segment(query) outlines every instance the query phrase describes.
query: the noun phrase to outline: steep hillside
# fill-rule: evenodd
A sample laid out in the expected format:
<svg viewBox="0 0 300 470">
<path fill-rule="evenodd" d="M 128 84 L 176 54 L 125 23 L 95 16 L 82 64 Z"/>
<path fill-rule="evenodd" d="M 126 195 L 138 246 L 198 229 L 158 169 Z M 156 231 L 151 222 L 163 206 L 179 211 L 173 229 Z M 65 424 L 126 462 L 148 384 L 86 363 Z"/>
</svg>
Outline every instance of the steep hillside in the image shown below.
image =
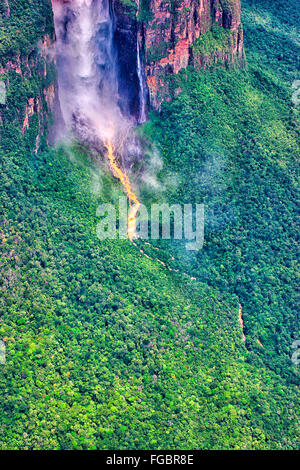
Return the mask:
<svg viewBox="0 0 300 470">
<path fill-rule="evenodd" d="M 299 322 L 295 287 L 297 277 L 296 254 L 297 224 L 297 179 L 299 172 L 297 157 L 299 153 L 299 107 L 292 102 L 292 83 L 297 77 L 297 46 L 295 40 L 297 17 L 292 2 L 282 2 L 279 10 L 270 2 L 244 2 L 245 49 L 248 59 L 248 69 L 240 71 L 225 71 L 221 68 L 203 73 L 191 69 L 179 75 L 173 86 L 181 88 L 181 94 L 170 103 L 164 103 L 160 117 L 155 115 L 147 127 L 152 139 L 159 140 L 168 170 L 177 176 L 178 186 L 168 192 L 171 202 L 186 201 L 203 201 L 206 206 L 206 232 L 204 248 L 193 260 L 178 248 L 172 247 L 173 255 L 177 254 L 181 268 L 222 291 L 237 294 L 242 305 L 246 346 L 250 351 L 249 360 L 256 364 L 263 363 L 289 383 L 298 382 L 297 371 L 291 361 L 292 344 L 299 336 Z M 283 40 L 275 40 L 276 35 Z"/>
<path fill-rule="evenodd" d="M 159 108 L 163 100 L 169 100 L 171 96 L 169 85 L 169 79 L 190 64 L 201 70 L 218 63 L 229 65 L 235 64 L 239 66 L 243 65 L 243 31 L 241 21 L 241 11 L 240 0 L 212 1 L 204 0 L 200 2 L 196 0 L 142 0 L 138 2 L 127 0 L 116 0 L 113 7 L 116 15 L 117 27 L 116 36 L 119 47 L 119 61 L 122 73 L 128 77 L 135 69 L 134 65 L 136 58 L 136 33 L 138 32 L 139 43 L 145 66 L 145 73 L 150 95 L 150 100 L 152 107 Z M 128 81 L 134 85 L 134 75 Z"/>
<path fill-rule="evenodd" d="M 41 139 L 46 137 L 44 131 L 55 100 L 55 70 L 52 62 L 49 58 L 47 52 L 54 38 L 52 19 L 51 5 L 49 1 L 41 2 L 36 0 L 29 2 L 0 0 L 0 80 L 5 83 L 7 92 L 6 103 L 0 105 L 0 123 L 5 122 L 6 131 L 0 130 L 1 140 L 7 140 L 7 145 L 15 146 L 16 135 L 25 134 L 36 140 L 33 144 L 36 152 L 40 145 Z"/>
<path fill-rule="evenodd" d="M 141 34 L 141 39 L 144 45 L 147 81 L 150 92 L 150 96 L 155 107 L 159 107 L 163 99 L 170 99 L 170 92 L 167 77 L 177 73 L 191 64 L 198 69 L 204 69 L 218 62 L 223 64 L 240 63 L 243 56 L 243 34 L 241 22 L 241 13 L 240 0 L 212 1 L 205 0 L 201 2 L 194 0 L 172 1 L 150 0 L 149 5 L 149 12 L 146 21 L 142 23 Z M 144 7 L 145 1 L 141 5 L 142 12 Z"/>
</svg>

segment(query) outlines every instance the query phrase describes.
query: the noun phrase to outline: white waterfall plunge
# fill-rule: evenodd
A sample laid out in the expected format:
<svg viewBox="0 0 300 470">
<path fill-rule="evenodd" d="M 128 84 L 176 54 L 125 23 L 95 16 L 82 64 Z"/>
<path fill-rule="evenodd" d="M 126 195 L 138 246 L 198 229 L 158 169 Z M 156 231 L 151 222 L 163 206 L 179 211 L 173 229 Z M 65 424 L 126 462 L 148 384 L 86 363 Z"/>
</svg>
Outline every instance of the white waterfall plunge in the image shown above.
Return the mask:
<svg viewBox="0 0 300 470">
<path fill-rule="evenodd" d="M 138 38 L 137 39 L 137 71 L 139 82 L 139 97 L 140 101 L 139 112 L 138 122 L 141 124 L 145 123 L 147 119 L 146 112 L 146 89 L 142 66 L 140 56 L 140 48 Z"/>
<path fill-rule="evenodd" d="M 118 84 L 116 68 L 116 59 L 113 46 L 113 18 L 110 11 L 109 0 L 52 0 L 56 35 L 56 49 L 58 77 L 59 98 L 62 114 L 67 130 L 71 131 L 84 142 L 91 143 L 97 140 L 102 142 L 124 140 L 132 128 L 132 122 L 123 116 L 118 105 Z"/>
</svg>

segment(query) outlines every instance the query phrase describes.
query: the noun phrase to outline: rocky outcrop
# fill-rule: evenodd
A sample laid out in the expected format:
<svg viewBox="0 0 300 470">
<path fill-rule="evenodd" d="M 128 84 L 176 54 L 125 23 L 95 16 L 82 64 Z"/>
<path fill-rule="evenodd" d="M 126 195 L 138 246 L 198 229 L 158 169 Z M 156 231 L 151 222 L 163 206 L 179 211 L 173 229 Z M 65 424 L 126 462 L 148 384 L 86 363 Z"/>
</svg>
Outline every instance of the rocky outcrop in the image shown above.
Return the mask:
<svg viewBox="0 0 300 470">
<path fill-rule="evenodd" d="M 163 100 L 168 100 L 172 98 L 169 86 L 170 78 L 189 65 L 193 65 L 197 69 L 205 69 L 219 62 L 226 64 L 240 63 L 243 56 L 243 33 L 241 23 L 241 15 L 240 0 L 111 0 L 111 4 L 115 25 L 114 41 L 116 49 L 118 69 L 120 105 L 123 111 L 137 118 L 141 108 L 141 74 L 138 73 L 137 48 L 139 43 L 140 57 L 144 66 L 145 78 L 149 90 L 150 102 L 154 108 L 159 109 Z M 54 36 L 41 33 L 42 38 L 37 48 L 34 43 L 28 55 L 15 54 L 0 65 L 0 81 L 4 82 L 9 95 L 11 78 L 16 75 L 24 83 L 27 78 L 38 79 L 41 90 L 40 96 L 26 96 L 23 102 L 17 104 L 14 119 L 18 119 L 24 136 L 27 131 L 34 116 L 38 114 L 38 135 L 42 135 L 48 114 L 56 107 L 55 74 L 49 63 L 49 52 L 53 46 Z M 1 0 L 3 18 L 10 18 L 9 0 Z M 0 124 L 3 120 L 8 105 L 0 105 Z M 180 87 L 173 91 L 175 96 L 180 93 Z M 144 100 L 149 98 L 144 92 Z"/>
<path fill-rule="evenodd" d="M 22 132 L 23 136 L 25 132 L 29 127 L 29 118 L 33 116 L 33 115 L 36 111 L 35 103 L 35 99 L 33 98 L 29 98 L 26 107 L 25 112 L 25 116 L 22 127 Z"/>
<path fill-rule="evenodd" d="M 170 77 L 189 65 L 193 65 L 197 69 L 205 69 L 217 63 L 227 64 L 241 64 L 243 57 L 243 32 L 241 24 L 241 9 L 240 0 L 135 0 L 113 0 L 116 23 L 116 31 L 115 36 L 119 59 L 121 90 L 127 87 L 131 111 L 136 112 L 137 106 L 137 92 L 138 88 L 136 72 L 136 49 L 135 36 L 137 32 L 149 91 L 151 104 L 154 108 L 159 109 L 163 100 L 171 100 L 169 85 Z"/>
<path fill-rule="evenodd" d="M 241 11 L 240 0 L 150 0 L 149 9 L 152 18 L 140 25 L 140 40 L 143 47 L 146 75 L 152 104 L 155 108 L 159 108 L 162 101 L 171 97 L 168 87 L 168 74 L 176 74 L 181 70 L 192 64 L 198 69 L 207 67 L 217 62 L 228 63 L 235 63 L 242 59 L 243 51 L 243 34 L 241 26 Z"/>
<path fill-rule="evenodd" d="M 48 119 L 54 108 L 55 94 L 55 76 L 53 68 L 52 49 L 55 40 L 46 33 L 36 46 L 34 46 L 28 55 L 24 56 L 17 54 L 7 60 L 0 68 L 0 81 L 4 83 L 8 96 L 9 96 L 12 84 L 15 80 L 15 76 L 19 76 L 19 83 L 24 84 L 28 78 L 32 79 L 36 79 L 41 87 L 39 95 L 27 97 L 23 104 L 22 99 L 12 111 L 9 97 L 0 108 L 0 124 L 4 123 L 6 116 L 10 115 L 8 119 L 19 120 L 23 136 L 29 129 L 32 118 L 36 115 L 38 125 L 35 139 L 36 145 L 35 149 L 37 152 L 42 135 L 44 135 Z"/>
</svg>

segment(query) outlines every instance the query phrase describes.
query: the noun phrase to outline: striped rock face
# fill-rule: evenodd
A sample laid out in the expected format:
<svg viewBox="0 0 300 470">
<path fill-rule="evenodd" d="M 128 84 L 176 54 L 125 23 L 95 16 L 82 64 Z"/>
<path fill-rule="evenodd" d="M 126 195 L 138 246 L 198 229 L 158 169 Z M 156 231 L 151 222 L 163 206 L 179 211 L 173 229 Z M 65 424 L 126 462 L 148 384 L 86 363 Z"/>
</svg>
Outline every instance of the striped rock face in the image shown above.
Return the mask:
<svg viewBox="0 0 300 470">
<path fill-rule="evenodd" d="M 216 61 L 227 62 L 233 62 L 241 58 L 243 53 L 243 39 L 241 27 L 241 9 L 240 0 L 229 0 L 225 3 L 218 0 L 181 0 L 174 6 L 171 0 L 150 0 L 151 20 L 145 23 L 141 35 L 144 39 L 145 55 L 145 68 L 152 104 L 155 108 L 159 108 L 162 101 L 170 99 L 170 95 L 165 77 L 166 72 L 176 74 L 182 69 L 186 68 L 188 64 L 192 64 L 197 68 L 205 68 Z M 208 32 L 214 24 L 232 32 L 230 43 L 222 48 L 222 53 L 213 51 L 205 57 L 193 53 L 193 45 L 198 38 Z"/>
</svg>

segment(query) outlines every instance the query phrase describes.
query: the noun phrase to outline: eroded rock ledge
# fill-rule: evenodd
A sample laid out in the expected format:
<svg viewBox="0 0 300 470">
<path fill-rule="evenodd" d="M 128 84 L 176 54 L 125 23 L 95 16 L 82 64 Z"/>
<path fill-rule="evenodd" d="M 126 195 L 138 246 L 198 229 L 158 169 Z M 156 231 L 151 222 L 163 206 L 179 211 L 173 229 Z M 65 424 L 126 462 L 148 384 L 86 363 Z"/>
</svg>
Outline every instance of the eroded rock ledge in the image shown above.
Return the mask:
<svg viewBox="0 0 300 470">
<path fill-rule="evenodd" d="M 243 52 L 243 33 L 241 25 L 241 11 L 240 0 L 150 0 L 150 10 L 152 14 L 152 19 L 141 26 L 144 48 L 146 73 L 152 104 L 158 109 L 163 99 L 169 99 L 169 92 L 165 77 L 166 72 L 177 73 L 191 63 L 197 68 L 206 68 L 212 64 L 220 61 L 226 64 L 235 62 L 242 58 Z"/>
<path fill-rule="evenodd" d="M 243 54 L 243 32 L 241 22 L 241 7 L 240 0 L 136 0 L 137 4 L 131 0 L 114 0 L 114 7 L 118 25 L 127 25 L 120 32 L 124 37 L 126 27 L 130 35 L 137 28 L 140 46 L 142 51 L 151 104 L 154 108 L 159 109 L 162 101 L 171 99 L 168 85 L 168 74 L 176 74 L 190 64 L 199 69 L 205 69 L 218 62 L 228 65 L 242 62 Z M 130 51 L 126 51 L 126 46 L 123 41 L 124 55 L 130 60 Z M 131 46 L 135 49 L 132 41 L 128 41 Z"/>
</svg>

